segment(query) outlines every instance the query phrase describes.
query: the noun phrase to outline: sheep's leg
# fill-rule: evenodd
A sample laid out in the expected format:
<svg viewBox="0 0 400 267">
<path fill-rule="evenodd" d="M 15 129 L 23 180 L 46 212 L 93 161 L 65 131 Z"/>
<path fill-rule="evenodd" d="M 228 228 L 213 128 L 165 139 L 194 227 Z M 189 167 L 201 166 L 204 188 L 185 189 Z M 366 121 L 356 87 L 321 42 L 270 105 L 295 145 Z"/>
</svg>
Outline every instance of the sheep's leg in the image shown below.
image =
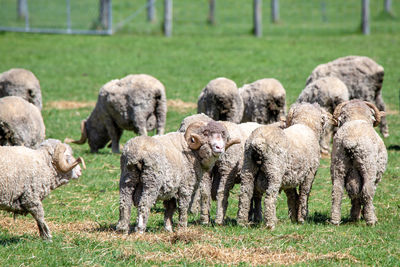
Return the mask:
<svg viewBox="0 0 400 267">
<path fill-rule="evenodd" d="M 119 216 L 119 220 L 115 230 L 128 234 L 129 230 L 129 225 L 131 217 L 131 209 L 133 202 L 133 195 L 135 190 L 135 186 L 131 183 L 127 183 L 123 182 L 126 180 L 121 180 L 120 185 L 120 199 Z"/>
<path fill-rule="evenodd" d="M 323 136 L 322 134 L 319 144 L 320 142 L 321 153 L 325 155 L 329 155 L 330 147 L 330 142 L 332 138 L 333 128 L 333 126 L 329 126 L 324 132 Z"/>
<path fill-rule="evenodd" d="M 110 120 L 105 121 L 106 125 L 107 132 L 111 140 L 112 148 L 112 152 L 115 153 L 120 153 L 119 146 L 119 141 L 122 135 L 123 131 Z"/>
<path fill-rule="evenodd" d="M 169 200 L 166 200 L 163 202 L 165 210 L 164 217 L 164 225 L 166 230 L 170 232 L 172 232 L 173 220 L 173 215 L 176 209 L 176 200 L 177 199 L 173 198 Z"/>
<path fill-rule="evenodd" d="M 298 208 L 299 202 L 299 196 L 297 192 L 296 188 L 285 189 L 284 191 L 287 197 L 288 211 L 289 216 L 291 220 L 293 223 L 297 221 Z"/>
<path fill-rule="evenodd" d="M 351 220 L 354 221 L 359 221 L 361 216 L 361 202 L 359 198 L 358 197 L 356 198 L 352 198 L 351 201 L 351 213 L 350 211 L 351 216 Z"/>
<path fill-rule="evenodd" d="M 266 194 L 264 201 L 264 220 L 266 227 L 272 230 L 274 229 L 277 221 L 276 212 L 276 205 L 277 197 L 279 193 L 280 185 L 281 183 L 279 178 L 271 177 L 273 175 L 270 175 L 271 179 L 269 181 L 268 187 L 265 192 Z"/>
<path fill-rule="evenodd" d="M 302 224 L 305 220 L 308 214 L 308 200 L 311 190 L 315 175 L 316 175 L 316 171 L 311 171 L 306 178 L 304 182 L 300 185 L 299 189 L 298 208 L 298 216 L 297 221 Z"/>
<path fill-rule="evenodd" d="M 377 222 L 377 218 L 375 214 L 375 209 L 373 203 L 373 199 L 375 194 L 376 188 L 376 186 L 374 182 L 372 182 L 372 178 L 376 171 L 373 164 L 365 164 L 368 165 L 368 170 L 364 168 L 360 170 L 360 174 L 362 175 L 364 183 L 362 188 L 361 195 L 361 203 L 363 206 L 363 216 L 368 226 L 369 225 L 373 225 Z"/>
<path fill-rule="evenodd" d="M 36 220 L 39 231 L 41 237 L 45 240 L 51 241 L 52 237 L 49 229 L 44 219 L 44 210 L 41 202 L 40 201 L 36 201 L 32 203 L 27 207 L 28 212 L 32 214 L 33 218 Z"/>
<path fill-rule="evenodd" d="M 166 98 L 165 94 L 163 93 L 157 98 L 156 103 L 156 107 L 155 109 L 157 125 L 156 128 L 156 133 L 159 135 L 163 135 L 164 133 L 165 124 L 167 111 Z"/>
<path fill-rule="evenodd" d="M 202 224 L 208 224 L 209 222 L 210 217 L 209 210 L 210 212 L 211 187 L 212 183 L 211 179 L 212 179 L 209 172 L 205 172 L 203 175 L 200 185 L 200 194 L 201 198 L 200 202 L 201 208 L 201 215 L 200 220 Z"/>
<path fill-rule="evenodd" d="M 216 220 L 215 221 L 216 224 L 222 225 L 225 217 L 226 216 L 226 212 L 228 205 L 228 201 L 230 190 L 233 188 L 234 184 L 234 177 L 232 177 L 232 175 L 227 174 L 229 175 L 222 174 L 221 177 L 217 194 L 216 198 L 217 200 Z"/>
<path fill-rule="evenodd" d="M 143 188 L 142 195 L 139 202 L 138 209 L 137 219 L 136 224 L 135 231 L 139 233 L 143 233 L 145 232 L 148 219 L 150 213 L 150 209 L 152 205 L 154 205 L 157 199 L 161 185 L 154 179 L 151 180 L 153 181 L 149 181 L 148 176 L 144 178 L 142 175 L 142 180 L 147 180 L 148 183 L 143 183 Z"/>
<path fill-rule="evenodd" d="M 342 161 L 334 161 L 333 160 L 331 169 L 332 183 L 332 200 L 331 217 L 330 222 L 333 224 L 337 225 L 340 223 L 341 219 L 341 205 L 344 189 L 344 182 L 346 174 L 347 166 L 344 165 Z"/>
<path fill-rule="evenodd" d="M 380 131 L 385 138 L 389 136 L 389 131 L 386 116 L 382 116 L 384 117 L 381 117 L 380 127 Z M 386 110 L 385 105 L 380 91 L 378 95 L 377 95 L 375 100 L 376 106 L 380 111 L 384 111 Z"/>
<path fill-rule="evenodd" d="M 245 158 L 241 173 L 241 182 L 239 200 L 239 205 L 237 220 L 238 224 L 244 224 L 248 223 L 248 220 L 251 203 L 251 199 L 253 195 L 254 189 L 254 183 L 255 179 L 258 169 L 256 164 L 252 160 L 252 158 L 249 152 L 245 153 Z"/>
<path fill-rule="evenodd" d="M 187 217 L 190 198 L 191 198 L 190 194 L 186 194 L 182 192 L 180 192 L 178 201 L 179 207 L 178 205 L 179 218 L 179 222 L 178 226 L 181 228 L 185 228 L 187 227 L 188 215 Z"/>
</svg>

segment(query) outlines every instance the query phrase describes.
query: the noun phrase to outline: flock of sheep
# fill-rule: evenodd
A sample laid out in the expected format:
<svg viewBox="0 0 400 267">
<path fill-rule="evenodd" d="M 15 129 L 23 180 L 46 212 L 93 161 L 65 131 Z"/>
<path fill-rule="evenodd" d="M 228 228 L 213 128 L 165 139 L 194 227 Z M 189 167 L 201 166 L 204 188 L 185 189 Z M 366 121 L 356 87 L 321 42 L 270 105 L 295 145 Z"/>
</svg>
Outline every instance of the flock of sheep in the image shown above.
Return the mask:
<svg viewBox="0 0 400 267">
<path fill-rule="evenodd" d="M 240 225 L 264 220 L 266 227 L 273 229 L 276 224 L 276 203 L 279 192 L 283 190 L 287 196 L 289 216 L 293 222 L 304 223 L 308 213 L 308 199 L 319 164 L 321 154 L 329 154 L 333 135 L 331 158 L 332 198 L 331 223 L 339 225 L 341 218 L 341 202 L 345 188 L 351 200 L 351 220 L 359 220 L 362 214 L 368 226 L 377 223 L 373 202 L 376 187 L 387 165 L 387 153 L 384 143 L 373 127 L 381 125 L 380 131 L 385 138 L 389 135 L 381 92 L 384 73 L 383 67 L 367 57 L 347 56 L 316 67 L 308 78 L 304 89 L 286 114 L 286 91 L 277 79 L 262 79 L 238 89 L 234 82 L 225 78 L 213 79 L 202 91 L 198 100 L 198 114 L 186 117 L 177 131 L 164 134 L 167 110 L 165 89 L 161 82 L 148 75 L 129 75 L 122 79 L 109 81 L 100 90 L 97 103 L 89 117 L 81 122 L 81 138 L 77 140 L 66 138 L 63 142 L 53 139 L 45 139 L 45 128 L 41 114 L 42 102 L 39 82 L 29 70 L 12 69 L 0 75 L 0 209 L 23 215 L 30 213 L 36 219 L 41 238 L 51 240 L 51 235 L 44 219 L 44 211 L 41 201 L 54 189 L 81 175 L 81 167 L 86 168 L 82 157 L 75 159 L 68 143 L 84 144 L 87 140 L 92 153 L 110 144 L 113 153 L 119 153 L 119 141 L 124 129 L 140 134 L 126 143 L 121 154 L 120 198 L 119 219 L 116 230 L 129 233 L 132 205 L 137 206 L 136 232 L 145 232 L 151 208 L 157 200 L 162 200 L 165 208 L 164 219 L 165 230 L 172 231 L 174 211 L 179 210 L 179 227 L 187 227 L 187 212 L 200 210 L 202 224 L 210 221 L 210 200 L 217 200 L 216 224 L 223 224 L 228 204 L 229 193 L 235 184 L 240 184 L 239 206 L 237 218 Z M 146 132 L 156 129 L 157 135 L 149 137 Z M 264 215 L 261 203 L 264 194 Z"/>
</svg>

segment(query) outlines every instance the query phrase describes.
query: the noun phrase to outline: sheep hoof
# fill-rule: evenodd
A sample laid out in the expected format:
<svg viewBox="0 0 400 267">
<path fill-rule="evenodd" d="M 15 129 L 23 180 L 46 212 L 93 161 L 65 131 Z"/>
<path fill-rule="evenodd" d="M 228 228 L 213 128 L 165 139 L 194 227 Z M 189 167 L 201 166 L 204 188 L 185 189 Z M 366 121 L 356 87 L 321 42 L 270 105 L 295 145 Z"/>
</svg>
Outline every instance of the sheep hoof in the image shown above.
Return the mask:
<svg viewBox="0 0 400 267">
<path fill-rule="evenodd" d="M 334 220 L 330 220 L 329 223 L 333 225 L 339 225 L 340 223 L 340 221 Z"/>
<path fill-rule="evenodd" d="M 374 225 L 378 222 L 375 220 L 373 221 L 368 221 L 366 222 L 367 226 L 376 226 Z"/>
</svg>

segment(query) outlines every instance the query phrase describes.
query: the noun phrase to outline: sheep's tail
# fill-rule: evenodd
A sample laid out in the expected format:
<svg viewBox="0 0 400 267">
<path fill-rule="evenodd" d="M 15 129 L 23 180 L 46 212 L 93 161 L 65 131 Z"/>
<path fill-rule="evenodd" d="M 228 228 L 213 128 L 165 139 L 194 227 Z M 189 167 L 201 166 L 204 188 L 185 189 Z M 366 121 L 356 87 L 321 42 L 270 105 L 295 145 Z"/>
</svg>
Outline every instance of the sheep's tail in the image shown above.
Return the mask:
<svg viewBox="0 0 400 267">
<path fill-rule="evenodd" d="M 157 134 L 163 135 L 165 126 L 166 121 L 167 107 L 167 102 L 165 92 L 164 90 L 160 90 L 156 96 L 156 105 L 155 110 L 157 125 L 156 123 Z"/>
</svg>

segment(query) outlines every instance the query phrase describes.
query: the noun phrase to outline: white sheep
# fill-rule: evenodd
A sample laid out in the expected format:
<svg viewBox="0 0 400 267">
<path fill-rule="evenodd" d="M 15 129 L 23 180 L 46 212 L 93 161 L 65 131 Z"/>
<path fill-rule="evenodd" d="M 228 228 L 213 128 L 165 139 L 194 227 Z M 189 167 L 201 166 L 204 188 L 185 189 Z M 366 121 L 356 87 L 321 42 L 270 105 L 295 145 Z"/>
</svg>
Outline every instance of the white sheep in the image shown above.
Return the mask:
<svg viewBox="0 0 400 267">
<path fill-rule="evenodd" d="M 16 96 L 9 96 L 0 98 L 0 146 L 25 146 L 35 148 L 45 139 L 45 127 L 40 110 L 34 105 L 20 97 Z"/>
<path fill-rule="evenodd" d="M 39 81 L 34 74 L 30 71 L 25 69 L 18 68 L 14 68 L 0 74 L 0 97 L 11 96 L 18 96 L 33 104 L 40 110 L 42 109 L 42 99 L 41 90 L 40 86 Z"/>
<path fill-rule="evenodd" d="M 340 79 L 333 76 L 328 76 L 316 80 L 308 84 L 303 90 L 299 96 L 296 102 L 300 103 L 304 102 L 313 103 L 317 103 L 328 112 L 332 114 L 336 107 L 341 103 L 349 100 L 349 95 L 347 87 Z M 328 155 L 330 148 L 330 143 L 332 138 L 333 130 L 333 125 L 332 125 L 326 129 L 326 130 L 320 141 L 321 151 L 322 155 Z"/>
<path fill-rule="evenodd" d="M 385 111 L 385 104 L 383 100 L 381 92 L 384 75 L 384 68 L 380 65 L 370 58 L 363 56 L 345 56 L 327 63 L 319 65 L 312 71 L 306 82 L 307 85 L 316 80 L 328 76 L 333 76 L 338 78 L 346 84 L 349 92 L 349 99 L 360 99 L 374 103 L 380 110 Z M 385 117 L 383 117 L 380 126 L 380 130 L 384 137 L 389 137 L 389 128 Z"/>
<path fill-rule="evenodd" d="M 260 79 L 250 84 L 246 84 L 238 90 L 243 101 L 244 107 L 243 116 L 241 122 L 256 122 L 262 124 L 268 124 L 281 121 L 279 120 L 286 115 L 286 92 L 281 83 L 277 80 L 272 78 Z"/>
<path fill-rule="evenodd" d="M 243 114 L 243 102 L 239 94 L 237 86 L 235 82 L 231 80 L 226 78 L 221 77 L 213 80 L 208 83 L 199 96 L 198 101 L 198 113 L 204 113 L 214 120 L 230 121 L 233 122 L 238 123 L 241 121 Z"/>
<path fill-rule="evenodd" d="M 167 109 L 165 89 L 162 83 L 152 76 L 144 74 L 129 75 L 122 79 L 118 80 L 113 80 L 104 85 L 100 90 L 97 103 L 89 117 L 81 122 L 81 136 L 80 140 L 73 140 L 67 137 L 64 141 L 68 143 L 84 144 L 88 140 L 91 152 L 96 152 L 105 146 L 111 139 L 112 152 L 119 153 L 119 141 L 124 130 L 130 130 L 142 135 L 147 135 L 147 131 L 156 129 L 158 134 L 163 134 L 165 125 Z"/>
<path fill-rule="evenodd" d="M 378 126 L 384 113 L 378 110 L 376 106 L 369 102 L 358 100 L 353 100 L 340 104 L 336 109 L 334 113 L 333 118 L 337 125 L 338 129 L 334 137 L 332 155 L 331 169 L 332 187 L 332 199 L 331 222 L 334 224 L 339 224 L 341 220 L 341 204 L 344 188 L 345 188 L 351 200 L 351 220 L 358 221 L 361 216 L 361 207 L 363 207 L 363 217 L 368 225 L 374 225 L 377 221 L 374 209 L 373 200 L 377 185 L 380 181 L 387 165 L 388 157 L 385 145 L 373 127 Z"/>
<path fill-rule="evenodd" d="M 163 200 L 165 208 L 164 223 L 166 230 L 172 231 L 172 218 L 178 200 L 179 220 L 179 226 L 187 227 L 187 214 L 190 201 L 203 176 L 207 175 L 222 152 L 229 146 L 238 142 L 238 140 L 228 140 L 227 132 L 223 125 L 214 121 L 208 123 L 198 122 L 190 124 L 184 133 L 178 132 L 169 133 L 165 135 L 152 137 L 140 136 L 129 140 L 125 146 L 121 158 L 120 203 L 120 215 L 117 230 L 125 233 L 129 232 L 129 226 L 132 204 L 138 207 L 137 224 L 135 230 L 141 234 L 145 231 L 151 206 L 158 200 Z"/>
<path fill-rule="evenodd" d="M 27 215 L 29 212 L 37 222 L 40 234 L 43 239 L 50 240 L 52 237 L 49 229 L 44 219 L 44 212 L 42 204 L 42 200 L 53 190 L 62 185 L 68 183 L 70 179 L 77 179 L 81 174 L 80 162 L 85 169 L 83 158 L 74 159 L 70 146 L 62 143 L 58 140 L 52 139 L 48 139 L 36 150 L 21 146 L 4 147 L 0 147 L 0 209 L 18 214 Z"/>
<path fill-rule="evenodd" d="M 268 228 L 273 229 L 276 223 L 276 202 L 279 191 L 284 189 L 288 200 L 289 214 L 292 220 L 303 224 L 308 212 L 308 200 L 312 184 L 319 165 L 320 154 L 319 139 L 329 120 L 329 115 L 317 104 L 302 103 L 291 105 L 286 121 L 288 128 L 283 129 L 275 125 L 268 125 L 257 128 L 246 141 L 244 161 L 241 173 L 241 184 L 239 200 L 238 223 L 243 224 L 247 223 L 250 206 L 250 201 L 253 195 L 265 195 L 264 206 L 264 222 Z M 299 187 L 299 193 L 297 193 L 296 187 Z"/>
</svg>

